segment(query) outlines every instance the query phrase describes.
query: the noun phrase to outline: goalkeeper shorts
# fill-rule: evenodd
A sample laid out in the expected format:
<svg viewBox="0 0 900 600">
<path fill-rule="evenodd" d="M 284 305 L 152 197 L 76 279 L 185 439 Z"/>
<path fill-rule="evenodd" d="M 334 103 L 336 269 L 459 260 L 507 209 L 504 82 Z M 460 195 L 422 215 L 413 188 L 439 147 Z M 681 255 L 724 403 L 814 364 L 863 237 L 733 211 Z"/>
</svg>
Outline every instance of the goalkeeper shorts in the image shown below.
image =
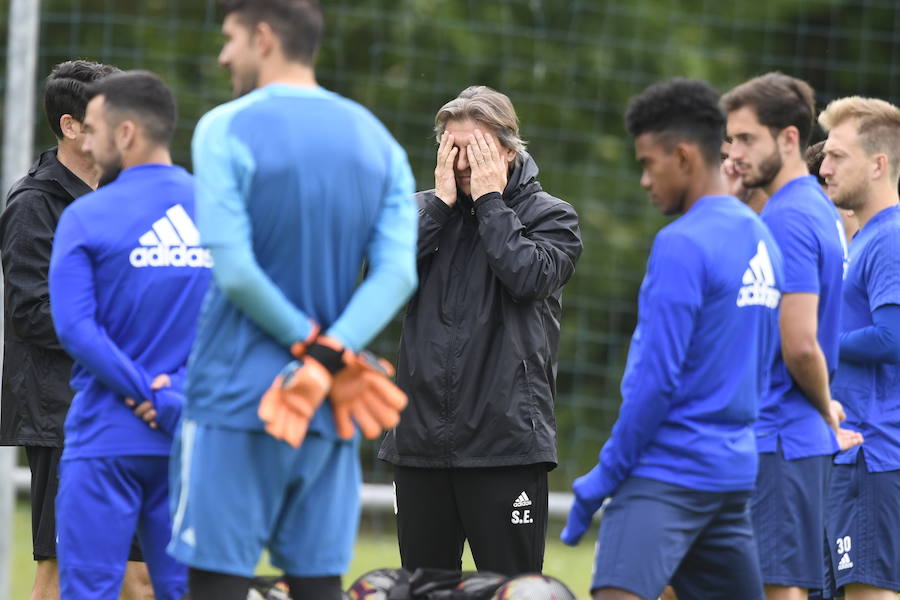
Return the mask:
<svg viewBox="0 0 900 600">
<path fill-rule="evenodd" d="M 358 526 L 361 477 L 358 450 L 358 436 L 349 441 L 332 440 L 311 431 L 297 450 L 261 431 L 237 430 L 204 425 L 185 418 L 173 444 L 171 470 L 173 533 L 168 550 L 173 557 L 193 568 L 252 578 L 263 549 L 269 549 L 271 564 L 291 576 L 308 577 L 340 575 L 349 567 Z"/>
</svg>

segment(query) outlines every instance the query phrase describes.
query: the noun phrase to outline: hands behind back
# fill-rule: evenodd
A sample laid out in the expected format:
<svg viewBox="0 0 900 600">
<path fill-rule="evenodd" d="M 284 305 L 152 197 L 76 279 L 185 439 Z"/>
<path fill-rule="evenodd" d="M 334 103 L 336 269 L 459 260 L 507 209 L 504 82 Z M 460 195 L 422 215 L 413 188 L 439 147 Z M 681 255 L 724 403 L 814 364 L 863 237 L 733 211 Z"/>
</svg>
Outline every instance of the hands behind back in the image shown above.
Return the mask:
<svg viewBox="0 0 900 600">
<path fill-rule="evenodd" d="M 151 390 L 155 392 L 153 401 L 144 401 L 139 404 L 132 398 L 125 398 L 125 403 L 128 407 L 133 408 L 134 414 L 145 422 L 151 429 L 160 429 L 166 433 L 172 435 L 180 417 L 183 400 L 181 392 L 171 388 L 171 377 L 167 374 L 160 374 L 155 377 L 151 384 Z"/>
</svg>

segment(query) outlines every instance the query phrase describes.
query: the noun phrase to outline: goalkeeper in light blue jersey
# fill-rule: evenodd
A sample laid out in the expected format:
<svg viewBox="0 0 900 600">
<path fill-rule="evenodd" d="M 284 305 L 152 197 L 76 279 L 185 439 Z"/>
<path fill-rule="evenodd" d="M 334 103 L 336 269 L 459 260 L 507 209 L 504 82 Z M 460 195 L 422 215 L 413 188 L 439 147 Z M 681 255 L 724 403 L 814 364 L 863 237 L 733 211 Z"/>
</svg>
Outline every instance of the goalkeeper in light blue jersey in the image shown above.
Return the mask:
<svg viewBox="0 0 900 600">
<path fill-rule="evenodd" d="M 234 1 L 224 2 L 224 45 L 218 59 L 231 73 L 237 99 L 211 111 L 198 123 L 193 142 L 198 222 L 202 242 L 212 253 L 214 282 L 205 301 L 189 366 L 183 425 L 173 453 L 173 536 L 168 552 L 188 566 L 192 600 L 244 600 L 262 549 L 268 548 L 272 564 L 284 571 L 294 600 L 341 598 L 340 576 L 349 564 L 358 522 L 360 471 L 355 423 L 370 438 L 396 423 L 405 397 L 385 376 L 386 365 L 366 359 L 360 351 L 388 322 L 414 290 L 417 217 L 412 195 L 414 184 L 406 155 L 386 129 L 365 108 L 317 85 L 312 67 L 324 22 L 316 2 L 305 0 Z M 367 275 L 358 282 L 364 261 Z"/>
</svg>

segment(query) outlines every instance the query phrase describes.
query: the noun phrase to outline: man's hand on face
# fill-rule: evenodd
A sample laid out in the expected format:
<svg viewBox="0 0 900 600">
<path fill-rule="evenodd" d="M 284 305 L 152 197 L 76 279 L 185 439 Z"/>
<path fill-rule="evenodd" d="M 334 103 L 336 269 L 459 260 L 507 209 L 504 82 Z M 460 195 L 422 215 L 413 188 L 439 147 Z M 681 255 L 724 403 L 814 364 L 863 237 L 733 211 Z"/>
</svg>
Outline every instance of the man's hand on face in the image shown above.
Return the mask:
<svg viewBox="0 0 900 600">
<path fill-rule="evenodd" d="M 471 170 L 471 197 L 475 200 L 486 194 L 494 192 L 502 194 L 506 186 L 508 174 L 508 161 L 500 152 L 493 140 L 485 136 L 480 130 L 476 129 L 466 148 L 467 155 Z"/>
<path fill-rule="evenodd" d="M 435 193 L 437 197 L 449 206 L 453 206 L 457 202 L 456 184 L 454 170 L 454 162 L 458 154 L 459 149 L 454 144 L 454 136 L 445 130 L 442 135 L 437 154 L 437 162 L 435 170 Z"/>
<path fill-rule="evenodd" d="M 726 157 L 721 164 L 721 171 L 729 193 L 743 200 L 744 196 L 747 192 L 743 185 L 741 175 L 737 170 L 732 160 Z"/>
</svg>

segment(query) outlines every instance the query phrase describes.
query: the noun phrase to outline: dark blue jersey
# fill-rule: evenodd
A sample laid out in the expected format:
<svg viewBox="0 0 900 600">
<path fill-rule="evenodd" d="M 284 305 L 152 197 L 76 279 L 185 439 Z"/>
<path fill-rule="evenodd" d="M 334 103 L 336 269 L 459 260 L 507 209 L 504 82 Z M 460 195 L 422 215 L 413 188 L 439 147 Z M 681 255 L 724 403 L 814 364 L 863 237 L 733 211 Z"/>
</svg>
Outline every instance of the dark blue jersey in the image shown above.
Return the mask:
<svg viewBox="0 0 900 600">
<path fill-rule="evenodd" d="M 856 463 L 858 452 L 863 451 L 868 471 L 888 471 L 900 469 L 900 364 L 874 361 L 857 361 L 845 359 L 842 355 L 832 389 L 833 398 L 843 403 L 847 416 L 844 427 L 861 432 L 864 437 L 864 444 L 839 454 L 834 461 L 843 465 Z M 848 333 L 871 326 L 873 322 L 872 313 L 883 306 L 900 305 L 900 207 L 896 205 L 881 211 L 871 218 L 854 237 L 850 245 L 850 268 L 844 285 L 842 331 Z"/>
<path fill-rule="evenodd" d="M 638 324 L 633 336 L 621 388 L 623 403 L 611 436 L 600 452 L 600 460 L 592 478 L 597 487 L 588 493 L 595 498 L 610 496 L 629 475 L 654 479 L 705 492 L 752 490 L 757 472 L 757 453 L 753 427 L 775 345 L 782 265 L 781 253 L 765 224 L 747 207 L 731 196 L 702 197 L 687 213 L 660 231 L 654 242 L 639 297 Z"/>
<path fill-rule="evenodd" d="M 124 397 L 162 402 L 165 395 L 180 392 L 202 299 L 208 285 L 211 262 L 209 252 L 199 245 L 199 233 L 194 224 L 194 189 L 192 177 L 181 167 L 150 164 L 127 169 L 112 183 L 77 200 L 64 211 L 56 231 L 49 274 L 52 316 L 60 341 L 75 361 L 72 383 L 76 393 L 68 413 L 65 429 L 65 459 L 119 455 L 168 455 L 172 434 L 152 429 L 124 404 Z M 152 378 L 163 373 L 172 375 L 173 389 L 157 392 L 151 391 Z"/>
<path fill-rule="evenodd" d="M 779 246 L 784 260 L 784 277 L 781 288 L 783 293 L 808 293 L 818 295 L 817 338 L 825 358 L 829 376 L 833 376 L 838 364 L 838 339 L 840 328 L 842 282 L 847 264 L 847 245 L 843 225 L 833 204 L 824 194 L 814 176 L 804 176 L 788 182 L 771 197 L 761 215 Z M 755 427 L 759 452 L 775 452 L 779 439 L 786 460 L 836 453 L 838 448 L 834 434 L 817 409 L 810 403 L 791 376 L 781 355 L 779 338 L 779 346 L 772 364 L 770 384 L 762 398 L 759 420 Z"/>
</svg>

